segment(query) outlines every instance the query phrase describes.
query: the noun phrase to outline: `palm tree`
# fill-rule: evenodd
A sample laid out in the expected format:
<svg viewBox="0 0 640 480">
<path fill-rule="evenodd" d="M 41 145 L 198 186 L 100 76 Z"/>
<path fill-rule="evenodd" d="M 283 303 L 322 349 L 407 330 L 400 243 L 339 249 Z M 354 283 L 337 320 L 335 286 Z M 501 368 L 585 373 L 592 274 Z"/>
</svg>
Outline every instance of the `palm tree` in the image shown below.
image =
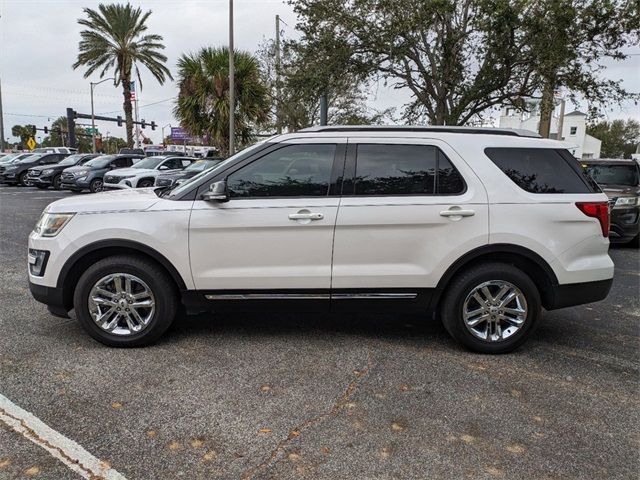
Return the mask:
<svg viewBox="0 0 640 480">
<path fill-rule="evenodd" d="M 159 83 L 163 84 L 166 78 L 173 79 L 165 64 L 168 58 L 159 51 L 165 48 L 161 43 L 162 36 L 154 34 L 145 34 L 147 27 L 146 22 L 151 13 L 150 9 L 144 14 L 140 8 L 134 8 L 130 5 L 112 4 L 108 5 L 100 4 L 97 11 L 90 8 L 83 8 L 87 18 L 78 19 L 78 23 L 88 29 L 82 31 L 77 61 L 73 65 L 74 70 L 82 65 L 88 67 L 83 77 L 87 78 L 99 69 L 101 79 L 110 69 L 114 69 L 114 86 L 122 85 L 124 100 L 123 104 L 126 122 L 127 140 L 129 147 L 133 147 L 133 123 L 131 97 L 131 85 L 132 71 L 134 71 L 141 89 L 142 85 L 138 66 L 143 65 L 149 70 Z"/>
<path fill-rule="evenodd" d="M 206 47 L 194 54 L 185 54 L 178 60 L 178 75 L 179 93 L 174 112 L 182 127 L 195 136 L 205 136 L 223 154 L 227 154 L 229 149 L 229 49 L 225 47 L 219 48 Z M 258 62 L 250 53 L 236 50 L 234 59 L 235 67 L 235 141 L 240 145 L 250 142 L 256 129 L 266 124 L 269 117 L 269 109 L 268 90 L 261 78 Z"/>
</svg>

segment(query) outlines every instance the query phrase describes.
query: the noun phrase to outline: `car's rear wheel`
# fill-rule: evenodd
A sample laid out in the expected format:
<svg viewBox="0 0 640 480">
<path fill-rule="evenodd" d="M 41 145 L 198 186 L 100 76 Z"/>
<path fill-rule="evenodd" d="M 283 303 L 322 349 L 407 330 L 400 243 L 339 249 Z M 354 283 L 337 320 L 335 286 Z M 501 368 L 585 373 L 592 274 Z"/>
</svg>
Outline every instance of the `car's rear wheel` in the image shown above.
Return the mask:
<svg viewBox="0 0 640 480">
<path fill-rule="evenodd" d="M 134 347 L 147 345 L 156 341 L 170 326 L 176 314 L 179 302 L 175 285 L 171 277 L 159 266 L 154 262 L 140 257 L 123 255 L 105 258 L 88 268 L 79 280 L 74 293 L 74 306 L 77 318 L 91 337 L 108 346 L 121 347 Z"/>
<path fill-rule="evenodd" d="M 55 190 L 61 190 L 61 175 L 59 174 L 57 175 L 55 175 L 52 180 L 52 185 Z"/>
<path fill-rule="evenodd" d="M 475 266 L 454 278 L 448 287 L 441 306 L 441 315 L 444 326 L 451 335 L 469 349 L 481 353 L 505 353 L 513 350 L 525 342 L 533 331 L 541 315 L 541 302 L 538 290 L 533 281 L 521 270 L 509 264 L 490 263 Z"/>
<path fill-rule="evenodd" d="M 97 193 L 103 191 L 104 186 L 103 184 L 103 180 L 101 179 L 94 179 L 90 184 L 90 191 L 93 193 Z"/>
<path fill-rule="evenodd" d="M 141 188 L 145 188 L 152 187 L 153 185 L 153 180 L 146 179 L 142 179 L 138 184 L 138 187 Z"/>
</svg>

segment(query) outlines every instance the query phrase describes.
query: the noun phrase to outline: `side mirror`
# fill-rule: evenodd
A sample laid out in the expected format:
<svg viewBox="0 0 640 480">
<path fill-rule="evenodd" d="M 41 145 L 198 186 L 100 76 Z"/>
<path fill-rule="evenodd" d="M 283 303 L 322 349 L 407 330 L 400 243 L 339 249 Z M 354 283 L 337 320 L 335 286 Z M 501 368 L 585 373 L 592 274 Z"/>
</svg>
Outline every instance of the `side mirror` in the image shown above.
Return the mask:
<svg viewBox="0 0 640 480">
<path fill-rule="evenodd" d="M 162 170 L 169 170 L 169 166 L 165 165 L 162 165 L 157 169 Z"/>
<path fill-rule="evenodd" d="M 227 202 L 229 198 L 226 181 L 219 181 L 210 185 L 209 191 L 205 192 L 202 196 L 202 200 L 206 201 Z"/>
</svg>

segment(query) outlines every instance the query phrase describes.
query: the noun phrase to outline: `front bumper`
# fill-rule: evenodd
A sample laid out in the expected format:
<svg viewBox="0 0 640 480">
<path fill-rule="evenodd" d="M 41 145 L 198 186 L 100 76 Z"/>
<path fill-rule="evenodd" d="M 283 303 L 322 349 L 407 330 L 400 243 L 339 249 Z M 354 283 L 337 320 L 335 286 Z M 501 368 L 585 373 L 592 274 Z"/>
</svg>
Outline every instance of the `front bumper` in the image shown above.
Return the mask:
<svg viewBox="0 0 640 480">
<path fill-rule="evenodd" d="M 63 288 L 45 286 L 36 284 L 29 281 L 29 288 L 31 293 L 35 300 L 46 305 L 51 313 L 57 316 L 68 318 L 68 310 L 64 303 L 63 292 Z"/>
<path fill-rule="evenodd" d="M 129 185 L 123 184 L 125 183 L 119 182 L 121 183 L 104 183 L 102 187 L 106 190 L 124 190 L 134 188 Z"/>
<path fill-rule="evenodd" d="M 620 207 L 611 209 L 610 216 L 610 233 L 609 238 L 612 243 L 625 243 L 634 239 L 640 232 L 640 206 L 633 206 L 631 207 Z"/>
<path fill-rule="evenodd" d="M 17 174 L 11 173 L 2 173 L 4 174 L 0 174 L 0 183 L 17 183 L 18 179 Z"/>
<path fill-rule="evenodd" d="M 78 179 L 69 179 L 63 178 L 61 181 L 61 189 L 77 190 L 88 189 L 90 186 L 90 181 L 87 179 L 80 180 Z"/>
</svg>

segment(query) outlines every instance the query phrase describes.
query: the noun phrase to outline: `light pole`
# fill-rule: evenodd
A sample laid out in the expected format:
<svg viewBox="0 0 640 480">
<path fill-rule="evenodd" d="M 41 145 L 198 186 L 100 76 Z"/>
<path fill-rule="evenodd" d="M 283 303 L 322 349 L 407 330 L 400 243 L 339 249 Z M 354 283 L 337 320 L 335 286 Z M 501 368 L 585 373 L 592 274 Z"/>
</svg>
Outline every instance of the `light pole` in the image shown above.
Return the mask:
<svg viewBox="0 0 640 480">
<path fill-rule="evenodd" d="M 165 147 L 166 149 L 166 144 L 165 139 L 164 130 L 166 127 L 170 127 L 171 129 L 171 124 L 167 124 L 167 125 L 161 127 L 162 143 L 164 148 Z"/>
<path fill-rule="evenodd" d="M 234 137 L 235 130 L 234 123 L 235 86 L 234 55 L 233 12 L 233 0 L 229 0 L 229 156 L 234 155 Z"/>
<path fill-rule="evenodd" d="M 115 78 L 111 77 L 102 80 L 98 82 L 90 82 L 91 102 L 91 111 L 92 133 L 92 153 L 96 153 L 95 129 L 94 106 L 94 102 L 93 97 L 94 87 L 102 83 L 111 80 Z"/>
<path fill-rule="evenodd" d="M 106 133 L 106 138 L 105 142 L 106 146 L 105 152 L 106 154 L 110 153 L 109 150 L 109 137 L 110 133 L 108 130 Z"/>
</svg>

